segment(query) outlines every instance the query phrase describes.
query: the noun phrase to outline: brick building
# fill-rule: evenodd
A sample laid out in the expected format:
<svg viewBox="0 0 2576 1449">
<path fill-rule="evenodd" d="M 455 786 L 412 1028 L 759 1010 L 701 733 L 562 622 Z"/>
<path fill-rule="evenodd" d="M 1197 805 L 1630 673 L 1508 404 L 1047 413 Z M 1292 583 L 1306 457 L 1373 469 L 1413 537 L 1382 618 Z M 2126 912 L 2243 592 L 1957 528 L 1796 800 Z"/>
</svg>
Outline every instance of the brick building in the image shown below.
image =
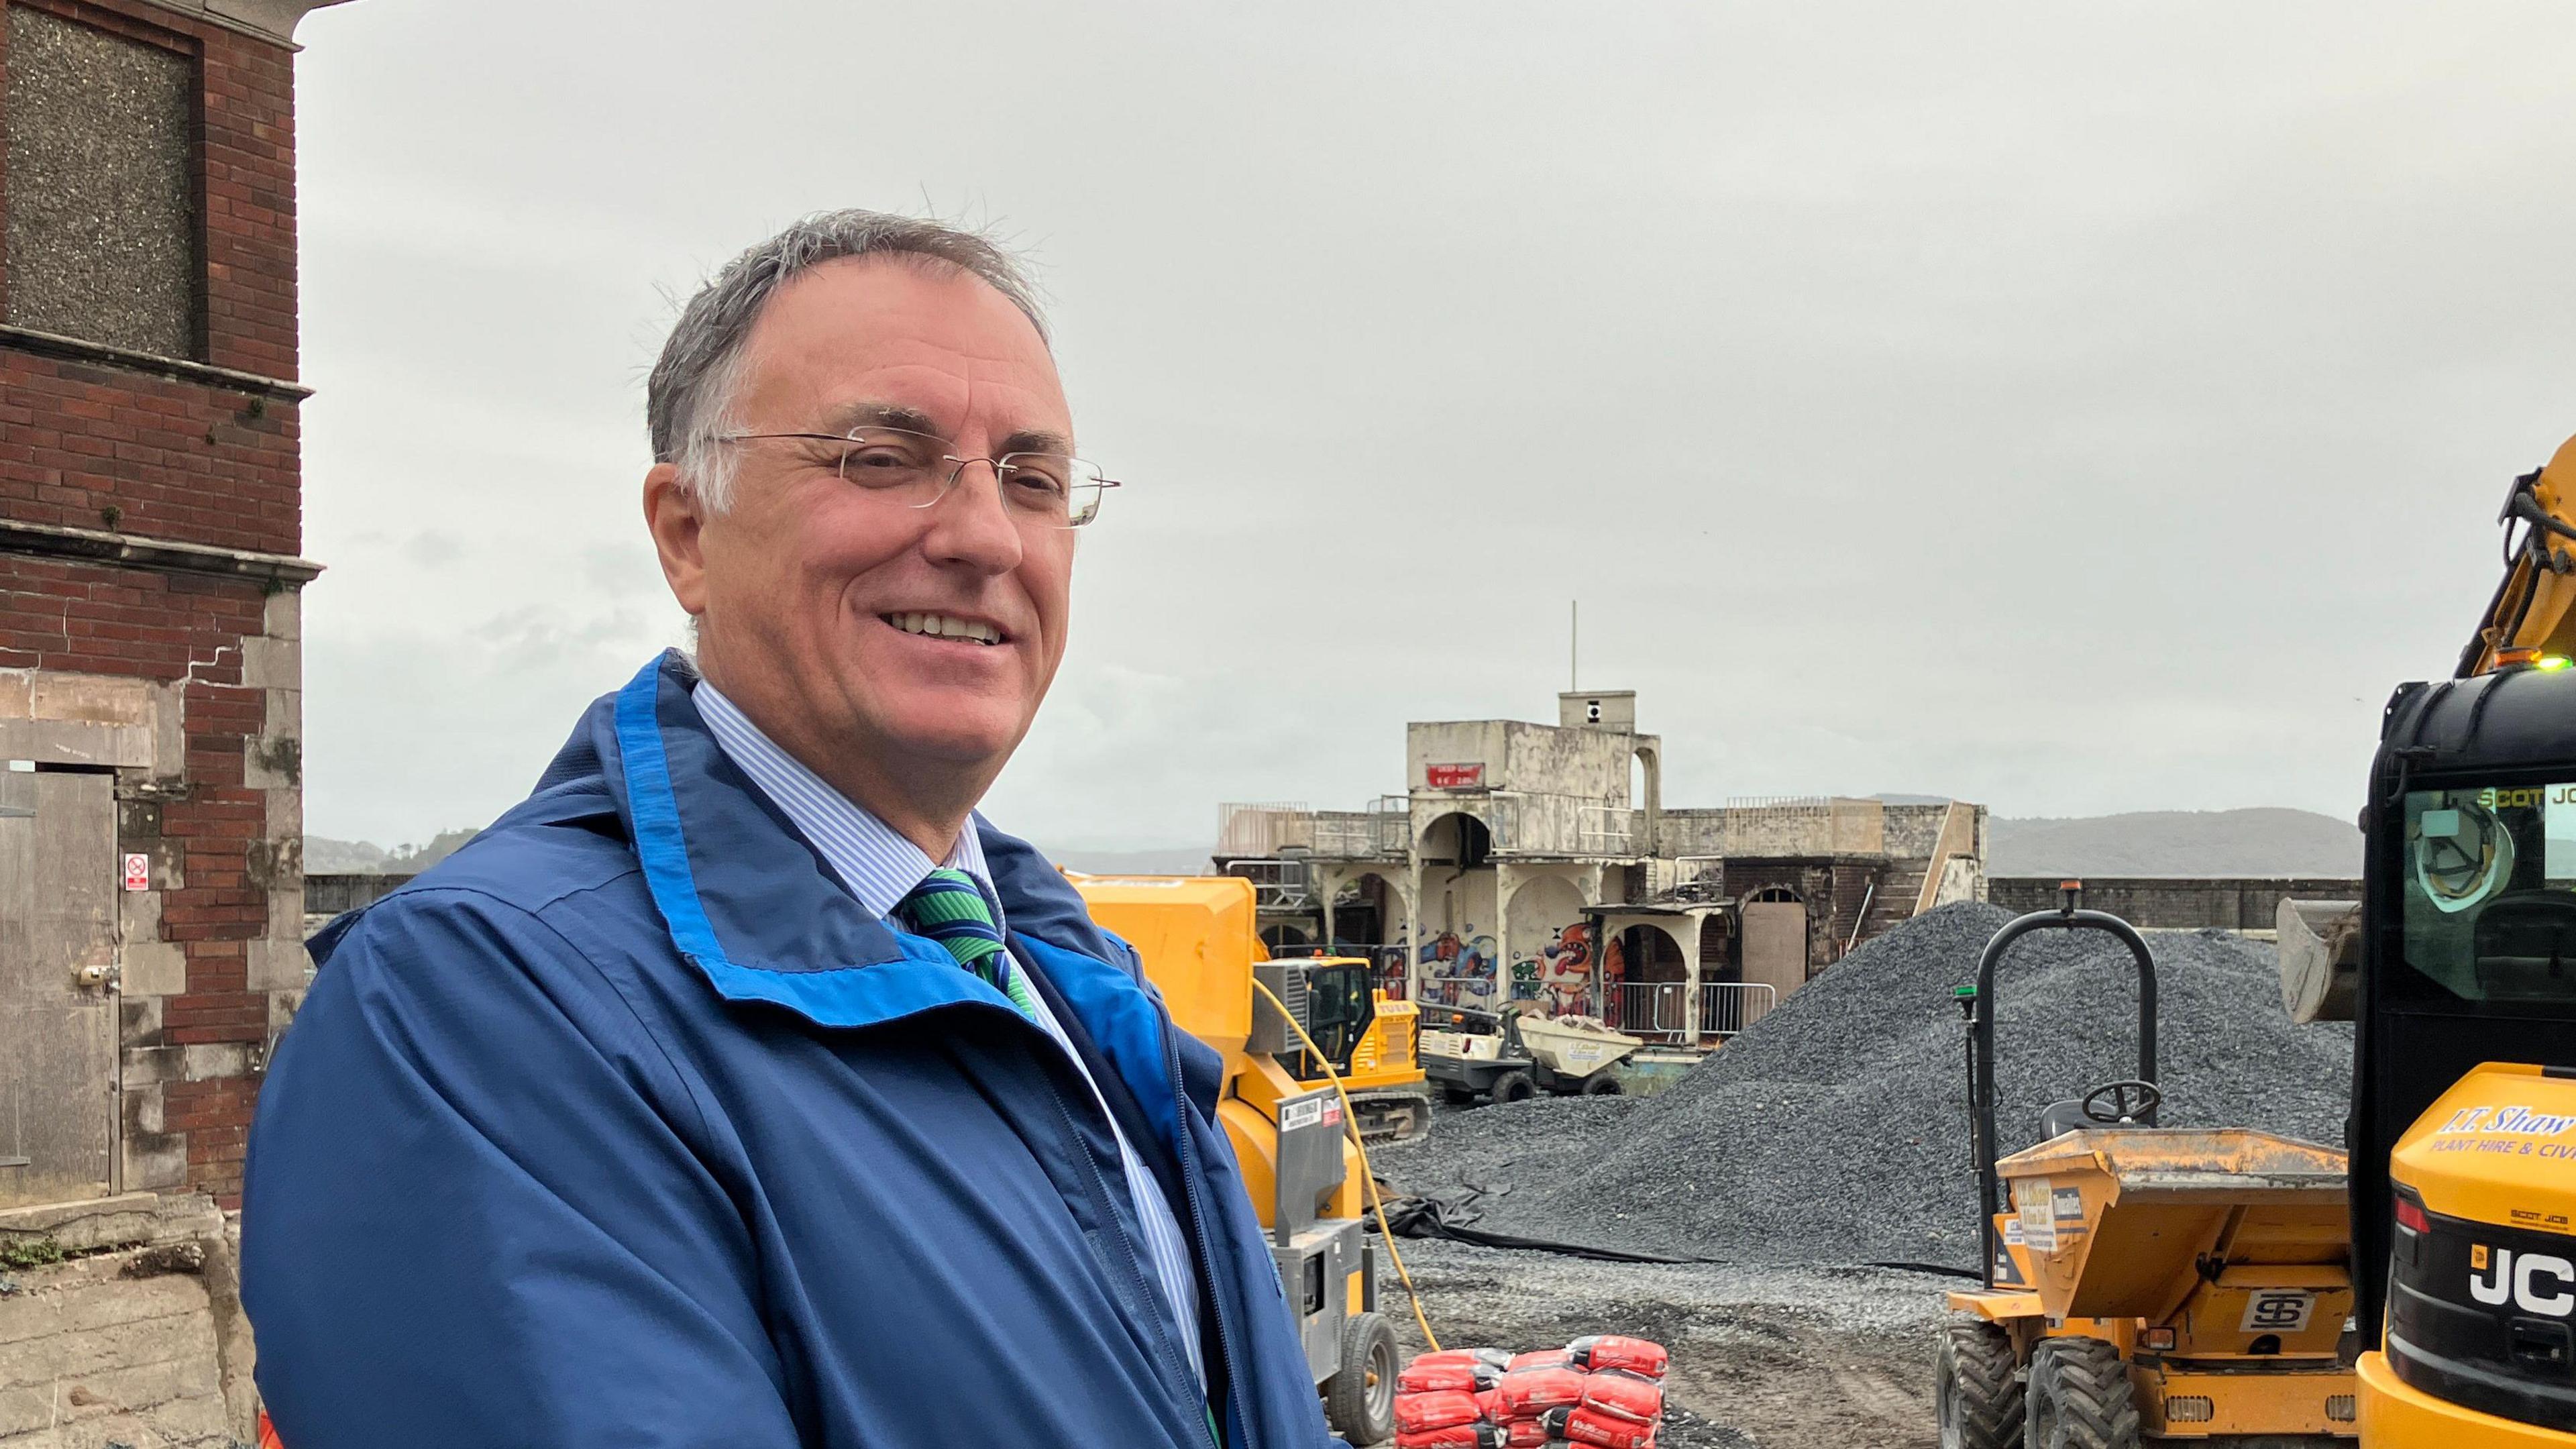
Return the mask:
<svg viewBox="0 0 2576 1449">
<path fill-rule="evenodd" d="M 302 0 L 0 0 L 0 229 L 0 886 L 0 1210 L 144 1192 L 238 1199 L 245 1133 L 267 1052 L 302 993 L 299 589 L 320 570 L 301 558 L 292 37 Z"/>
</svg>

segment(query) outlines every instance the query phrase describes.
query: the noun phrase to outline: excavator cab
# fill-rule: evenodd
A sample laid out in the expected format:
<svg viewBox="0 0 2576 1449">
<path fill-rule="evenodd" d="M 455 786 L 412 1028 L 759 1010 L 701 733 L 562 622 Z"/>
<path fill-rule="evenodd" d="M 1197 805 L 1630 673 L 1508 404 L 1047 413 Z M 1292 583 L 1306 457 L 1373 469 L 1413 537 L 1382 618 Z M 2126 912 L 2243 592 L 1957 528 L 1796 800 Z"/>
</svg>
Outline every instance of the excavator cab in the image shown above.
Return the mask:
<svg viewBox="0 0 2576 1449">
<path fill-rule="evenodd" d="M 2338 960 L 2307 966 L 2324 1018 L 2346 1001 L 2357 1028 L 2350 1144 L 2363 1438 L 2368 1446 L 2576 1445 L 2576 995 L 2576 672 L 2552 655 L 2465 678 L 2399 687 L 2388 706 L 2365 814 L 2365 893 Z M 2286 994 L 2303 945 L 2284 911 Z M 2330 982 L 2335 971 L 2350 971 L 2349 990 Z"/>
</svg>

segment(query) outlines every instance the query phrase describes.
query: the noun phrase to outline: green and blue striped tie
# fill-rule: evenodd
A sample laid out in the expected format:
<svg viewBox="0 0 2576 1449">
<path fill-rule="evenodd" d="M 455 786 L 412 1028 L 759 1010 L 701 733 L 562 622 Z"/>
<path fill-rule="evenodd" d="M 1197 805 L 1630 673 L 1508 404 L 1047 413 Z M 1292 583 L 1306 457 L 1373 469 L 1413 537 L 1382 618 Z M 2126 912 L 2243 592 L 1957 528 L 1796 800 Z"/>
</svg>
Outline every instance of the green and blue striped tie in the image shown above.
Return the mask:
<svg viewBox="0 0 2576 1449">
<path fill-rule="evenodd" d="M 990 905 L 976 881 L 964 871 L 936 867 L 895 907 L 898 920 L 917 934 L 944 945 L 960 965 L 1005 995 L 1025 1015 L 1035 1019 L 1036 1008 L 1022 974 L 1014 966 Z"/>
</svg>

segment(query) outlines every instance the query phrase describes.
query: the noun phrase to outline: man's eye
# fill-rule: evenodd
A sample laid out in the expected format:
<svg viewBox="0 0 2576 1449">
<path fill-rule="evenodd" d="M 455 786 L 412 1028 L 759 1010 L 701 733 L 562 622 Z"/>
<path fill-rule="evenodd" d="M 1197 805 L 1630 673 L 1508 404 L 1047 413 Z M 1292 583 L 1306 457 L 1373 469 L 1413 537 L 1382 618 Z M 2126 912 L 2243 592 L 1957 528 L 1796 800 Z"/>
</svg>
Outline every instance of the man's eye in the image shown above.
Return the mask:
<svg viewBox="0 0 2576 1449">
<path fill-rule="evenodd" d="M 847 450 L 842 456 L 842 467 L 845 473 L 867 473 L 883 476 L 909 470 L 916 466 L 916 462 L 907 450 L 884 446 L 869 446 Z"/>
<path fill-rule="evenodd" d="M 1064 496 L 1068 484 L 1057 472 L 1042 465 L 1028 464 L 1014 464 L 1010 471 L 1010 480 L 1015 487 L 1034 495 L 1056 498 Z"/>
</svg>

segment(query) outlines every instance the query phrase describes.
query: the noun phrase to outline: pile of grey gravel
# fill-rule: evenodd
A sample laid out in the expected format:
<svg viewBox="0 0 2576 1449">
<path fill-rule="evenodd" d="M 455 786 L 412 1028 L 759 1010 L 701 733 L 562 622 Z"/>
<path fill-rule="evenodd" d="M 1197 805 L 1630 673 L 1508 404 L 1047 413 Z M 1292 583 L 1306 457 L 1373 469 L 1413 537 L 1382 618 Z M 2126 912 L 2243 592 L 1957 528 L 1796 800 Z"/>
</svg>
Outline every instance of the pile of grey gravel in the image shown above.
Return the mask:
<svg viewBox="0 0 2576 1449">
<path fill-rule="evenodd" d="M 1488 1231 L 1603 1248 L 1745 1262 L 1918 1262 L 1972 1268 L 1977 1261 L 1976 1187 L 1969 1156 L 1964 1029 L 1953 988 L 1974 982 L 1979 953 L 2010 914 L 1985 904 L 1954 904 L 1929 913 L 1856 949 L 1657 1097 L 1543 1100 L 1442 1115 L 1430 1137 L 1377 1150 L 1378 1168 L 1402 1191 L 1466 1201 Z M 2250 1126 L 2339 1147 L 2349 1091 L 2352 1034 L 2347 1024 L 2292 1025 L 2280 1004 L 2272 947 L 2221 932 L 2147 934 L 2157 968 L 2164 1125 Z M 2046 1105 L 2136 1073 L 2136 986 L 2127 953 L 2108 935 L 2046 930 L 2015 943 L 1997 979 L 1998 1123 L 2006 1152 L 2033 1144 Z"/>
</svg>

